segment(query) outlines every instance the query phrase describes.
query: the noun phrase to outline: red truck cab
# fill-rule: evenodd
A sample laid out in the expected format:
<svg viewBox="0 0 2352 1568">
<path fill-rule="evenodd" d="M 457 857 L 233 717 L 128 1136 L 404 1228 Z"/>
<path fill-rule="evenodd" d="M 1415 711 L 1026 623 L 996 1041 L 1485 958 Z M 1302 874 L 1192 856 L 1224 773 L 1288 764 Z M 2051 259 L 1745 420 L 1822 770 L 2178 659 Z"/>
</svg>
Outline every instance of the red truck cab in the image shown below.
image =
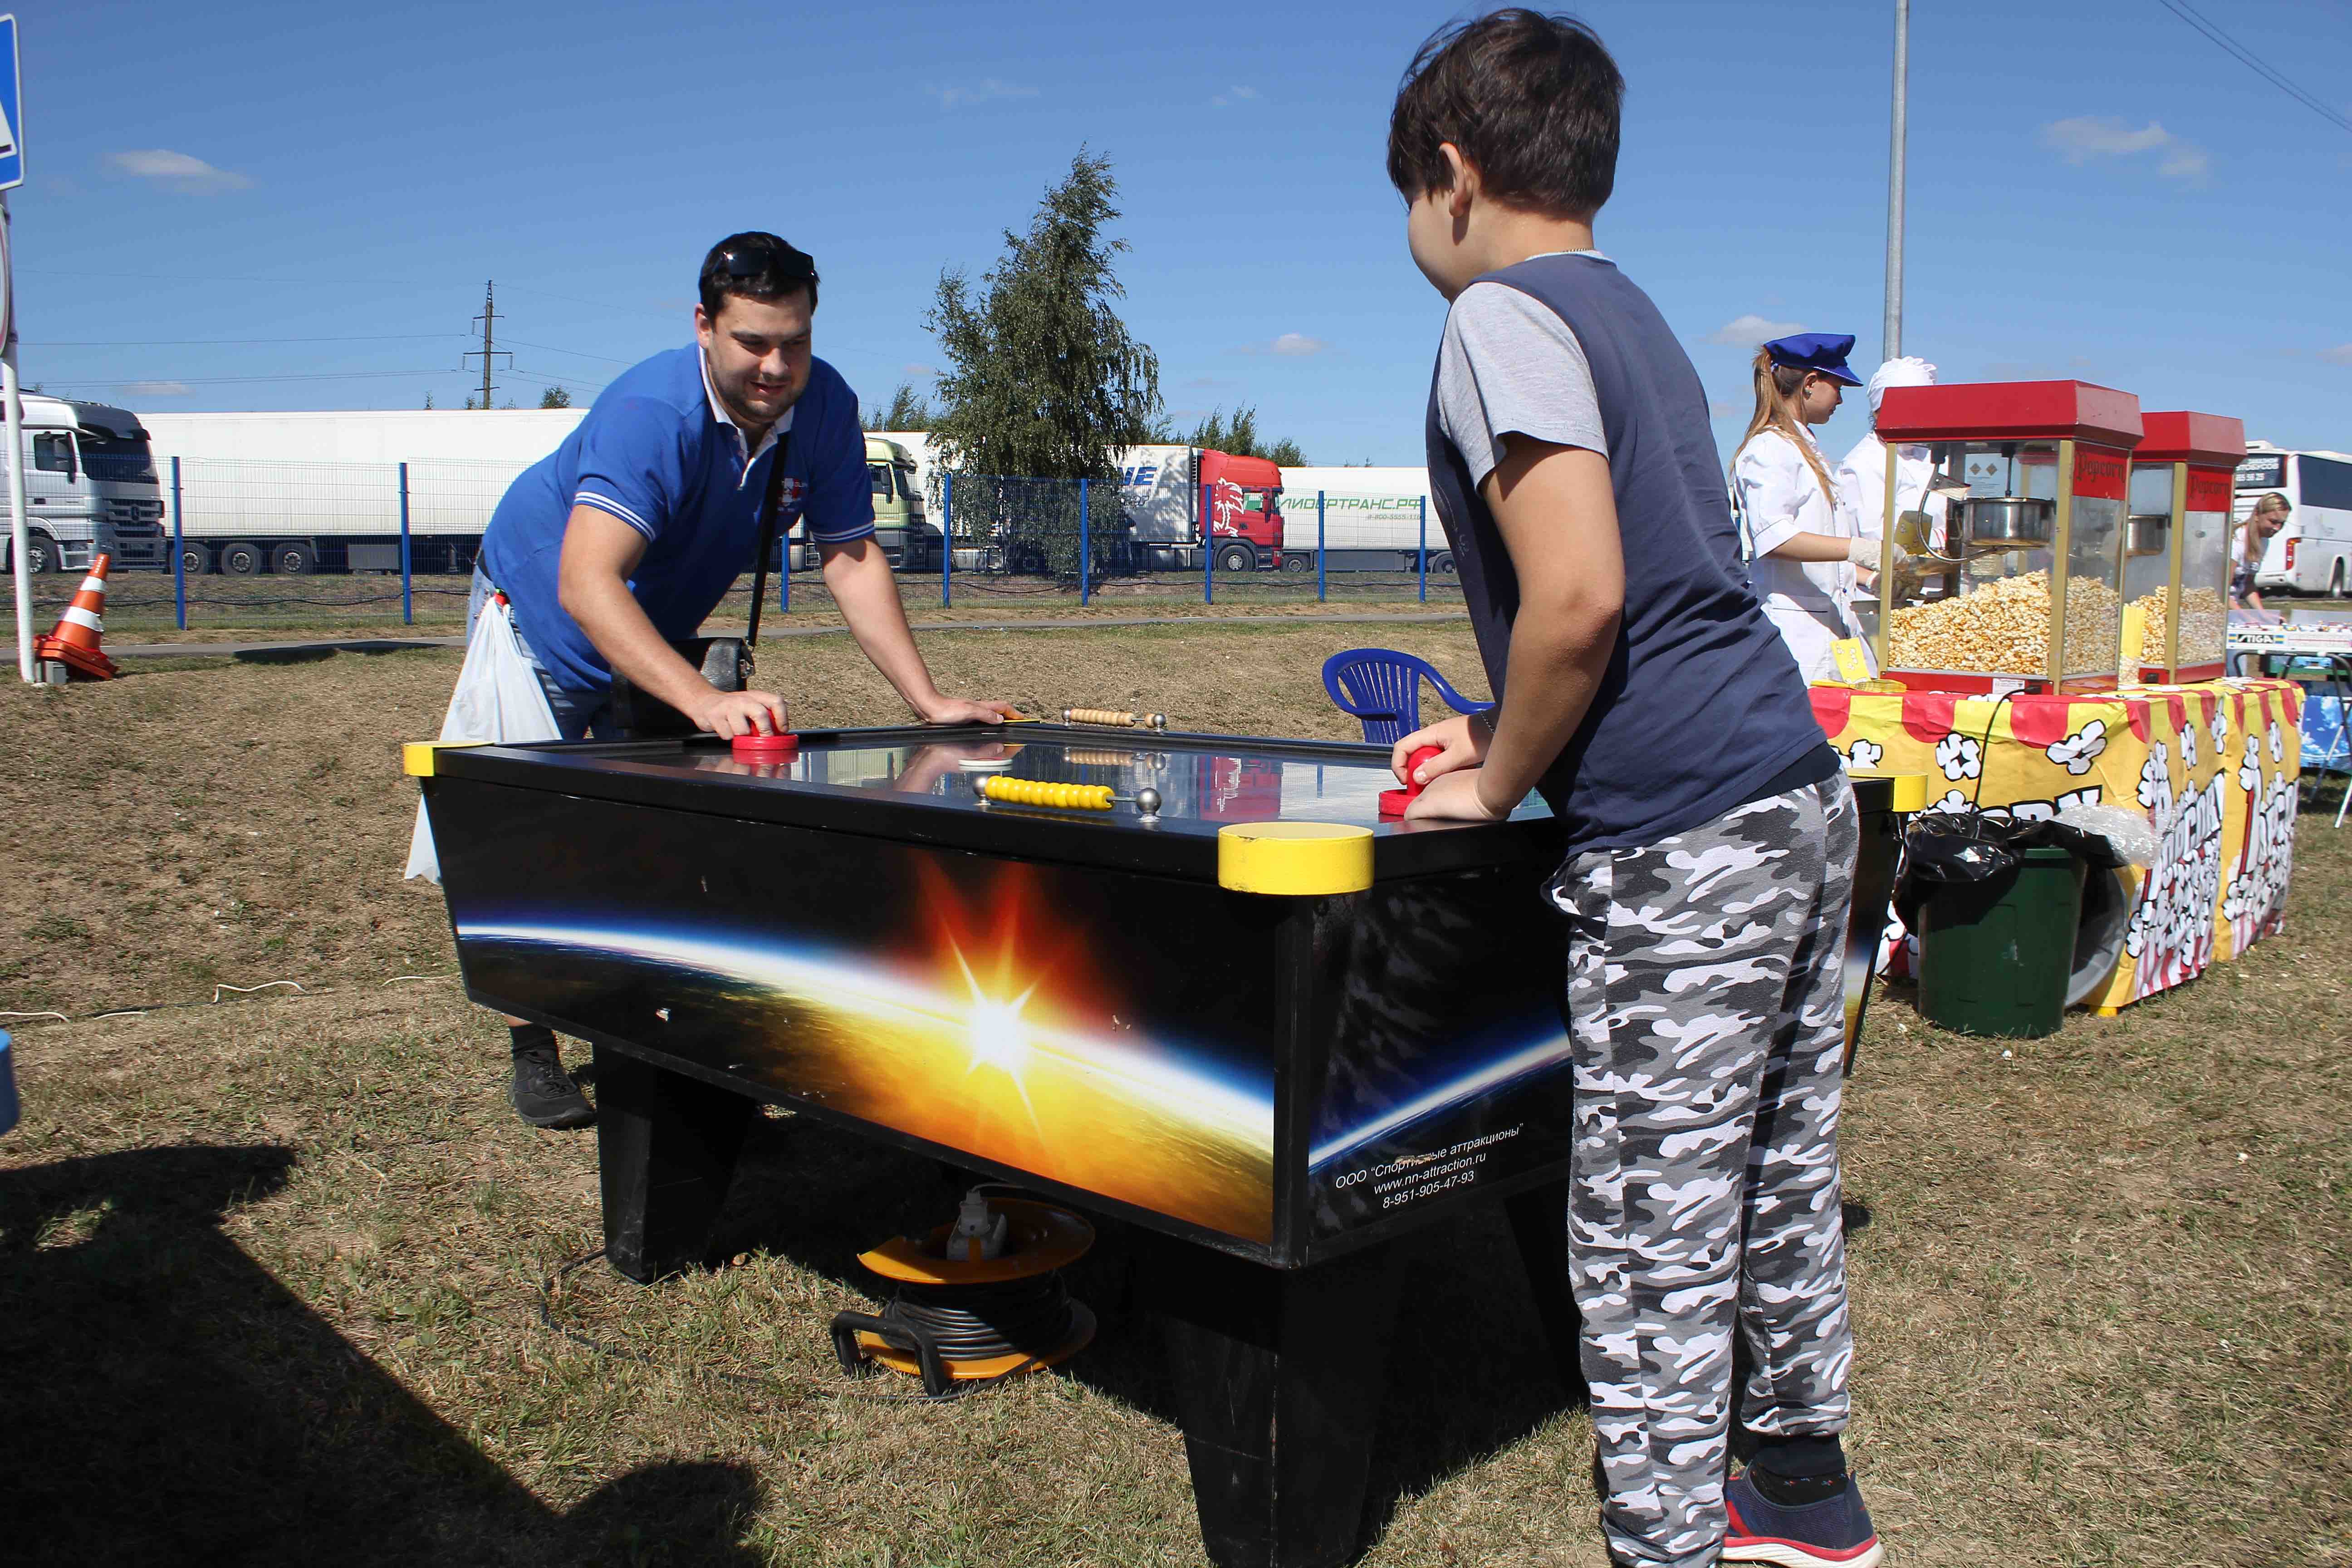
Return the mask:
<svg viewBox="0 0 2352 1568">
<path fill-rule="evenodd" d="M 1198 455 L 1196 474 L 1206 515 L 1202 531 L 1202 544 L 1213 552 L 1214 568 L 1221 572 L 1271 570 L 1280 567 L 1283 528 L 1280 502 L 1282 480 L 1280 467 L 1269 459 L 1202 449 Z"/>
</svg>

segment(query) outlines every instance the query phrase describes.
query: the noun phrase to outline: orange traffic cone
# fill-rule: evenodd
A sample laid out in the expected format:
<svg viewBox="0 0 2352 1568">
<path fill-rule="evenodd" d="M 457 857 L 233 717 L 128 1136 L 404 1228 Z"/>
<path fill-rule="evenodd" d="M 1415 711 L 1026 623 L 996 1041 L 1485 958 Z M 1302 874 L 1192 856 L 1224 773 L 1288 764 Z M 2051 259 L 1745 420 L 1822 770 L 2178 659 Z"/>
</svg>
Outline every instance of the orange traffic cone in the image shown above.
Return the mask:
<svg viewBox="0 0 2352 1568">
<path fill-rule="evenodd" d="M 101 552 L 95 555 L 89 573 L 51 634 L 37 640 L 35 648 L 36 658 L 43 662 L 62 664 L 73 675 L 94 680 L 115 678 L 118 667 L 100 650 L 105 578 L 111 558 Z"/>
</svg>

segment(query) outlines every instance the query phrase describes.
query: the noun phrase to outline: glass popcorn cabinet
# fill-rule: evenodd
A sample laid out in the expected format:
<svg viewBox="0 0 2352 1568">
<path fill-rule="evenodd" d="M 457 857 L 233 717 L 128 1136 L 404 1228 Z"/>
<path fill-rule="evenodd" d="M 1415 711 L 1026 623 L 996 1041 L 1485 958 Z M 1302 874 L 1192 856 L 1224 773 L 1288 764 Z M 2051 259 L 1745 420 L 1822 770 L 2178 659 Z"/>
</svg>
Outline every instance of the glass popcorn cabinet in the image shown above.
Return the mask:
<svg viewBox="0 0 2352 1568">
<path fill-rule="evenodd" d="M 2144 433 L 2135 395 L 2079 381 L 1959 384 L 1888 389 L 1879 413 L 1876 430 L 1888 446 L 1925 445 L 1934 470 L 1918 495 L 1905 494 L 1898 464 L 1889 462 L 1884 515 L 1892 520 L 1879 571 L 1874 650 L 1882 676 L 1909 688 L 1970 693 L 2050 692 L 2115 687 L 2120 661 L 2127 499 L 2133 454 Z"/>
<path fill-rule="evenodd" d="M 2150 683 L 2174 683 L 2218 679 L 2224 668 L 2233 479 L 2246 451 L 2242 420 L 2185 410 L 2145 414 L 2145 438 L 2134 453 L 2126 523 L 2124 570 L 2123 675 Z"/>
</svg>

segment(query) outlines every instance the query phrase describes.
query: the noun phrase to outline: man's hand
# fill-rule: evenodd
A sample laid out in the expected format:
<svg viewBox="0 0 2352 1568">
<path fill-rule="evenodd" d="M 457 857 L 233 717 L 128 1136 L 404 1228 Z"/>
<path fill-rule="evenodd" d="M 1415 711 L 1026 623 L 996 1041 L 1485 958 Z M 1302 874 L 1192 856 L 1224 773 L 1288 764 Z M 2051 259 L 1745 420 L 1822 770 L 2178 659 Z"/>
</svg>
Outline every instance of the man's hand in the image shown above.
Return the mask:
<svg viewBox="0 0 2352 1568">
<path fill-rule="evenodd" d="M 941 695 L 920 710 L 925 723 L 935 725 L 971 723 L 996 724 L 1019 715 L 1013 703 L 997 700 L 975 700 L 950 698 Z"/>
<path fill-rule="evenodd" d="M 688 714 L 698 729 L 723 737 L 765 732 L 782 733 L 789 728 L 786 700 L 777 694 L 754 690 L 726 692 L 708 689 L 706 697 Z"/>
<path fill-rule="evenodd" d="M 1462 768 L 1435 778 L 1407 805 L 1402 820 L 1440 819 L 1479 821 L 1501 821 L 1509 815 L 1509 808 L 1496 809 L 1481 798 L 1478 787 L 1484 770 L 1473 767 Z M 1435 761 L 1426 766 L 1436 767 Z"/>
<path fill-rule="evenodd" d="M 1441 747 L 1441 755 L 1427 762 L 1419 769 L 1423 784 L 1456 770 L 1482 764 L 1492 733 L 1486 725 L 1466 715 L 1458 715 L 1423 728 L 1401 738 L 1391 748 L 1391 770 L 1400 782 L 1409 786 L 1416 781 L 1406 776 L 1406 765 L 1412 752 L 1426 746 Z"/>
</svg>

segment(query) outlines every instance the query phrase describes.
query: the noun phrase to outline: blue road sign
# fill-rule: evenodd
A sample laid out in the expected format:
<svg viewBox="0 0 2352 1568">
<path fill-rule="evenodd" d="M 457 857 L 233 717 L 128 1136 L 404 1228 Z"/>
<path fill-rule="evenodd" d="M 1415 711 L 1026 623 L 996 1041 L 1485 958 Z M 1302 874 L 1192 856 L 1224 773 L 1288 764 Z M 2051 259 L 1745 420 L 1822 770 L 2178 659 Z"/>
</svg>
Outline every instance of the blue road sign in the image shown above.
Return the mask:
<svg viewBox="0 0 2352 1568">
<path fill-rule="evenodd" d="M 0 16 L 0 190 L 14 188 L 24 182 L 20 82 L 16 17 L 12 14 Z"/>
</svg>

